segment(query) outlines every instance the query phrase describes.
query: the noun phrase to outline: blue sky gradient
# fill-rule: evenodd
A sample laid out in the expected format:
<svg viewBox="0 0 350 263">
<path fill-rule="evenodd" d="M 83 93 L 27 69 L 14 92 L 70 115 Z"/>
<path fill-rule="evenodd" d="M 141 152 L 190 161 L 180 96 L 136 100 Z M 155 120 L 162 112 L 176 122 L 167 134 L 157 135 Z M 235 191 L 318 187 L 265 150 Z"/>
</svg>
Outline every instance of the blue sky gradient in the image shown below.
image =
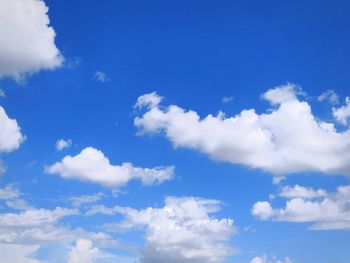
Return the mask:
<svg viewBox="0 0 350 263">
<path fill-rule="evenodd" d="M 211 219 L 233 218 L 235 231 L 224 243 L 235 251 L 214 262 L 235 263 L 350 263 L 350 214 L 345 228 L 328 230 L 310 230 L 315 221 L 295 222 L 273 218 L 262 220 L 252 214 L 253 205 L 259 201 L 269 201 L 273 208 L 285 208 L 286 199 L 278 196 L 284 187 L 298 185 L 333 193 L 340 186 L 349 186 L 349 174 L 306 170 L 288 175 L 280 184 L 272 184 L 275 173 L 244 164 L 218 160 L 191 146 L 176 146 L 163 131 L 140 135 L 134 121 L 150 109 L 133 107 L 140 96 L 154 92 L 163 98 L 161 109 L 171 105 L 194 111 L 203 119 L 209 114 L 216 116 L 221 110 L 228 119 L 246 109 L 255 109 L 257 114 L 268 113 L 278 108 L 261 96 L 268 90 L 290 84 L 299 100 L 307 102 L 315 119 L 332 123 L 339 133 L 349 132 L 349 121 L 345 125 L 338 121 L 332 110 L 345 107 L 350 85 L 350 22 L 348 1 L 209 1 L 205 0 L 147 1 L 91 1 L 45 0 L 50 23 L 56 34 L 54 44 L 65 59 L 63 64 L 54 69 L 41 68 L 35 73 L 28 69 L 21 81 L 1 72 L 6 51 L 0 43 L 0 87 L 7 97 L 0 97 L 0 105 L 11 119 L 16 120 L 26 138 L 19 148 L 8 153 L 0 152 L 0 158 L 7 168 L 0 178 L 0 189 L 11 186 L 21 192 L 24 199 L 34 207 L 53 210 L 57 207 L 72 208 L 72 197 L 100 194 L 101 200 L 80 206 L 79 214 L 62 218 L 55 227 L 61 226 L 72 231 L 78 229 L 82 231 L 108 233 L 117 245 L 105 246 L 92 238 L 81 237 L 90 240 L 99 253 L 92 262 L 103 263 L 150 262 L 142 257 L 146 242 L 147 230 L 153 222 L 127 230 L 111 230 L 106 224 L 122 222 L 124 213 L 86 215 L 94 205 L 129 207 L 139 210 L 149 207 L 162 208 L 166 197 L 198 197 L 221 202 L 221 209 L 214 213 L 208 212 Z M 120 186 L 110 187 L 86 179 L 66 178 L 58 173 L 48 174 L 47 169 L 68 155 L 75 156 L 88 146 L 103 152 L 113 166 L 129 161 L 136 167 L 146 168 L 175 166 L 173 179 L 149 186 L 144 186 L 138 178 Z M 70 263 L 91 261 L 69 261 L 69 253 L 73 251 L 79 237 L 66 240 L 35 243 L 28 241 L 9 242 L 1 240 L 2 229 L 10 231 L 6 225 L 1 226 L 1 217 L 8 213 L 21 213 L 6 206 L 0 196 L 0 262 L 9 263 L 1 255 L 5 244 L 39 245 L 32 254 L 18 263 L 40 263 L 45 262 Z M 330 89 L 339 97 L 338 103 L 333 104 L 326 100 L 320 101 L 318 96 Z M 73 145 L 60 151 L 54 147 L 58 139 L 71 140 Z M 171 262 L 168 258 L 158 259 L 159 262 L 180 263 L 197 262 L 195 258 Z M 7 36 L 12 29 L 0 27 L 0 34 Z M 25 5 L 39 0 L 15 0 Z M 23 36 L 23 45 L 32 43 Z M 350 205 L 349 195 L 342 201 Z M 96 72 L 104 73 L 100 79 L 96 76 Z M 9 0 L 0 0 L 4 7 Z M 298 89 L 303 89 L 303 94 L 297 95 Z M 223 103 L 225 97 L 232 98 Z"/>
</svg>

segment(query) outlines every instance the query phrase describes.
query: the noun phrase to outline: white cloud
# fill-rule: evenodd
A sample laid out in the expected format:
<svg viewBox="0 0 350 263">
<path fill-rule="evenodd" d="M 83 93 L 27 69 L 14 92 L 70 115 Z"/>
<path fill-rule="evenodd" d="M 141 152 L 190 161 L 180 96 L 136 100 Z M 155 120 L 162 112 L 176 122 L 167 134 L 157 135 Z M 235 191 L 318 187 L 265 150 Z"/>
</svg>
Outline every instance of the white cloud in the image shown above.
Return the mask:
<svg viewBox="0 0 350 263">
<path fill-rule="evenodd" d="M 10 244 L 1 244 L 0 242 L 0 257 L 1 263 L 40 263 L 40 261 L 30 258 L 31 255 L 36 252 L 39 248 L 39 246 L 16 245 Z"/>
<path fill-rule="evenodd" d="M 1 89 L 0 90 L 0 97 L 5 98 L 6 97 L 6 93 Z"/>
<path fill-rule="evenodd" d="M 220 208 L 220 202 L 216 200 L 211 200 L 192 197 L 174 198 L 176 197 L 167 197 L 163 208 L 149 208 L 140 210 L 124 207 L 107 208 L 102 206 L 95 208 L 90 214 L 100 213 L 112 215 L 118 213 L 124 215 L 124 220 L 117 224 L 112 224 L 105 226 L 110 228 L 125 229 L 146 227 L 146 243 L 140 259 L 141 263 L 159 263 L 163 262 L 176 263 L 207 263 L 223 262 L 226 257 L 235 251 L 226 244 L 234 232 L 233 220 L 229 219 L 219 219 L 211 217 L 210 214 L 217 212 Z"/>
<path fill-rule="evenodd" d="M 296 185 L 292 187 L 291 186 L 287 186 L 283 187 L 279 195 L 283 197 L 290 198 L 295 198 L 300 197 L 305 199 L 309 199 L 321 197 L 325 197 L 327 194 L 327 192 L 325 190 L 321 189 L 315 190 L 311 188 L 307 188 L 299 185 Z"/>
<path fill-rule="evenodd" d="M 261 218 L 259 219 L 265 220 L 269 219 L 273 214 L 273 210 L 269 202 L 265 201 L 261 202 L 260 200 L 259 202 L 255 203 L 252 209 L 252 214 L 256 217 Z"/>
<path fill-rule="evenodd" d="M 8 185 L 1 189 L 0 187 L 0 201 L 5 201 L 6 205 L 11 208 L 18 210 L 24 210 L 33 208 L 25 201 L 25 200 L 21 198 L 21 194 L 18 189 L 15 189 L 12 185 Z"/>
<path fill-rule="evenodd" d="M 0 77 L 9 76 L 14 78 L 18 81 L 21 81 L 25 75 L 32 74 L 43 69 L 54 69 L 60 66 L 63 62 L 63 58 L 60 53 L 55 44 L 55 32 L 53 28 L 49 26 L 49 18 L 47 14 L 48 8 L 42 0 L 2 0 L 0 3 L 0 15 L 1 19 L 0 28 Z"/>
<path fill-rule="evenodd" d="M 89 204 L 98 202 L 104 195 L 102 194 L 104 193 L 97 193 L 95 194 L 89 195 L 85 195 L 73 197 L 69 198 L 68 201 L 71 202 L 74 207 L 79 207 L 84 204 Z"/>
<path fill-rule="evenodd" d="M 94 75 L 95 79 L 101 82 L 108 82 L 109 80 L 109 79 L 106 74 L 105 72 L 100 71 L 96 71 Z"/>
<path fill-rule="evenodd" d="M 40 227 L 44 225 L 57 223 L 61 218 L 73 215 L 77 215 L 78 211 L 75 209 L 62 208 L 58 207 L 53 210 L 43 209 L 29 209 L 19 213 L 4 213 L 0 214 L 0 227 L 14 227 L 18 228 L 23 227 Z"/>
<path fill-rule="evenodd" d="M 71 147 L 72 143 L 73 142 L 69 139 L 70 140 L 59 139 L 61 140 L 57 140 L 55 144 L 56 150 L 60 151 L 67 148 Z"/>
<path fill-rule="evenodd" d="M 95 262 L 94 259 L 97 258 L 100 252 L 98 248 L 94 247 L 92 241 L 88 239 L 80 239 L 76 241 L 76 246 L 72 248 L 72 249 L 69 253 L 68 263 L 91 263 Z"/>
<path fill-rule="evenodd" d="M 156 92 L 152 92 L 152 93 L 141 95 L 143 96 L 138 97 L 138 98 L 134 106 L 134 108 L 140 108 L 138 109 L 145 107 L 149 109 L 156 107 L 160 104 L 163 98 L 159 96 Z"/>
<path fill-rule="evenodd" d="M 275 257 L 272 257 L 272 259 L 270 259 L 265 255 L 261 255 L 263 256 L 258 256 L 252 259 L 250 263 L 293 263 L 293 262 L 289 257 L 285 257 L 285 259 L 284 260 L 280 260 Z"/>
<path fill-rule="evenodd" d="M 257 202 L 252 209 L 252 214 L 256 217 L 265 220 L 270 219 L 275 221 L 298 222 L 308 222 L 313 223 L 310 229 L 317 230 L 340 229 L 350 229 L 350 186 L 339 186 L 336 193 L 328 193 L 321 189 L 315 190 L 298 186 L 293 188 L 289 187 L 288 186 L 287 191 L 281 191 L 280 196 L 288 198 L 285 205 L 285 208 L 277 209 L 273 209 L 270 203 L 266 201 L 262 202 Z"/>
<path fill-rule="evenodd" d="M 339 97 L 335 92 L 334 90 L 328 90 L 324 92 L 318 97 L 318 101 L 327 101 L 331 104 L 334 105 L 339 104 Z"/>
<path fill-rule="evenodd" d="M 294 84 L 290 83 L 288 83 L 288 84 L 276 87 L 277 88 L 270 89 L 262 95 L 262 98 L 268 101 L 272 104 L 274 105 L 278 105 L 291 101 L 297 100 L 297 95 L 304 95 L 304 93 L 300 87 Z"/>
<path fill-rule="evenodd" d="M 15 150 L 19 148 L 20 144 L 25 140 L 25 138 L 21 133 L 21 129 L 18 125 L 16 120 L 12 119 L 9 118 L 4 109 L 0 106 L 0 153 L 3 152 L 10 152 Z"/>
<path fill-rule="evenodd" d="M 339 133 L 332 123 L 327 123 L 320 120 L 312 114 L 310 105 L 306 102 L 298 100 L 297 95 L 302 92 L 294 85 L 290 84 L 269 90 L 261 96 L 269 100 L 275 107 L 266 113 L 257 114 L 254 109 L 244 110 L 236 116 L 227 117 L 221 112 L 217 116 L 209 115 L 202 119 L 195 111 L 187 111 L 175 105 L 171 105 L 167 107 L 161 107 L 159 104 L 162 98 L 155 93 L 147 94 L 140 97 L 135 105 L 139 107 L 146 106 L 147 110 L 143 115 L 135 118 L 134 124 L 138 129 L 140 135 L 147 134 L 163 133 L 175 147 L 183 147 L 198 150 L 208 155 L 212 159 L 236 164 L 240 164 L 270 172 L 278 176 L 292 173 L 305 172 L 320 172 L 350 176 L 350 129 Z"/>
<path fill-rule="evenodd" d="M 350 117 L 350 97 L 347 97 L 345 103 L 345 105 L 338 108 L 333 108 L 333 115 L 336 119 L 339 122 L 344 125 L 347 125 Z"/>
<path fill-rule="evenodd" d="M 7 202 L 12 201 L 21 200 L 27 204 L 22 198 L 23 194 L 17 189 L 10 185 L 0 189 L 0 202 L 4 202 L 7 207 L 1 206 L 0 221 L 0 259 L 1 263 L 38 263 L 40 262 L 31 258 L 31 254 L 38 250 L 45 251 L 45 246 L 51 246 L 56 247 L 62 246 L 66 248 L 75 240 L 89 240 L 94 243 L 96 247 L 109 248 L 115 248 L 120 246 L 119 242 L 106 233 L 100 232 L 96 233 L 87 231 L 82 228 L 71 229 L 62 224 L 62 220 L 70 217 L 79 215 L 79 209 L 58 208 L 50 209 L 37 208 L 27 205 L 26 207 L 16 208 Z M 71 252 L 72 262 L 88 262 L 92 252 L 98 250 L 94 248 L 84 250 L 87 258 L 82 258 L 83 261 L 73 261 L 78 258 L 73 256 L 77 254 L 84 246 L 78 241 L 76 247 Z M 103 259 L 113 259 L 113 255 L 109 255 L 102 253 Z M 9 209 L 20 209 L 20 212 L 1 212 Z M 66 260 L 66 256 L 62 255 L 62 260 Z"/>
<path fill-rule="evenodd" d="M 174 170 L 173 166 L 162 168 L 163 167 L 151 168 L 143 168 L 135 167 L 130 163 L 124 163 L 121 165 L 111 165 L 109 159 L 100 151 L 91 147 L 83 149 L 81 153 L 75 156 L 65 156 L 62 161 L 56 163 L 51 166 L 46 168 L 46 172 L 52 174 L 58 174 L 65 178 L 76 179 L 92 182 L 111 187 L 119 187 L 127 184 L 131 180 L 136 179 L 141 180 L 142 184 L 146 185 L 150 185 L 163 182 L 172 179 Z"/>
</svg>

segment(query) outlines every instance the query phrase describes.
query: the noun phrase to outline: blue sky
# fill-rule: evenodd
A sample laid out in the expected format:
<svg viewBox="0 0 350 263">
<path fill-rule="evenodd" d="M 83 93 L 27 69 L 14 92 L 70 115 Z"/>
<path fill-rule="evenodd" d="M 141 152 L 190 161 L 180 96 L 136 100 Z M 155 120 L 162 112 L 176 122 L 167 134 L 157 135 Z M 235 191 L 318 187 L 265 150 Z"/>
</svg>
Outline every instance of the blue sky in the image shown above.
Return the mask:
<svg viewBox="0 0 350 263">
<path fill-rule="evenodd" d="M 345 1 L 169 1 L 103 1 L 0 0 L 0 262 L 5 263 L 161 263 L 343 263 L 350 262 L 349 244 L 350 240 L 350 128 L 350 77 L 349 3 Z"/>
</svg>

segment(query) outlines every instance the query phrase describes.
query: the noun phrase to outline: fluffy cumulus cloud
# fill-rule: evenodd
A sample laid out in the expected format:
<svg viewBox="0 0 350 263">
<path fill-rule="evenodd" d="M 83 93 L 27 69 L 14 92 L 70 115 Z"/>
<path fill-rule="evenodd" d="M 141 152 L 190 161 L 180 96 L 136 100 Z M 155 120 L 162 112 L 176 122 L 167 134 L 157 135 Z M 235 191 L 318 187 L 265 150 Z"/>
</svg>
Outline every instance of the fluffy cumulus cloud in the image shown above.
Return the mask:
<svg viewBox="0 0 350 263">
<path fill-rule="evenodd" d="M 76 244 L 69 253 L 69 257 L 67 263 L 91 263 L 95 262 L 94 259 L 96 259 L 100 253 L 98 248 L 94 247 L 92 241 L 88 239 L 80 239 L 76 241 Z"/>
<path fill-rule="evenodd" d="M 350 97 L 347 97 L 345 103 L 345 105 L 338 108 L 333 108 L 333 115 L 337 120 L 339 122 L 344 125 L 347 125 L 350 117 Z"/>
<path fill-rule="evenodd" d="M 309 188 L 302 187 L 297 185 L 293 187 L 284 187 L 278 195 L 287 199 L 286 203 L 284 208 L 273 208 L 270 202 L 264 201 L 255 203 L 252 209 L 252 214 L 256 217 L 263 220 L 268 220 L 292 222 L 308 222 L 312 223 L 311 229 L 316 230 L 341 229 L 350 229 L 350 186 L 342 186 L 338 187 L 336 192 L 332 193 L 329 193 L 321 189 L 316 190 Z"/>
<path fill-rule="evenodd" d="M 274 255 L 272 258 L 273 259 L 270 259 L 265 255 L 261 256 L 258 256 L 252 259 L 250 263 L 293 263 L 293 262 L 289 257 L 285 257 L 284 260 L 277 259 Z"/>
<path fill-rule="evenodd" d="M 0 105 L 0 153 L 3 152 L 10 152 L 19 148 L 20 144 L 24 141 L 25 137 L 22 135 L 21 130 L 16 120 L 9 118 L 4 109 Z"/>
<path fill-rule="evenodd" d="M 25 75 L 34 73 L 43 69 L 54 69 L 60 66 L 63 62 L 63 58 L 55 44 L 55 38 L 56 34 L 53 28 L 49 26 L 48 8 L 43 0 L 2 0 L 0 3 L 0 15 L 1 19 L 0 28 L 0 78 L 6 76 L 14 77 L 17 80 L 21 80 Z"/>
<path fill-rule="evenodd" d="M 162 168 L 164 167 L 150 168 L 143 168 L 135 167 L 130 163 L 124 163 L 121 165 L 112 165 L 107 157 L 100 151 L 92 147 L 84 148 L 81 153 L 75 156 L 65 156 L 62 161 L 56 163 L 51 166 L 46 168 L 46 172 L 52 174 L 58 174 L 65 178 L 78 179 L 84 181 L 88 181 L 110 187 L 119 187 L 127 184 L 131 180 L 136 179 L 141 180 L 142 184 L 146 185 L 150 185 L 163 182 L 172 179 L 174 170 L 173 166 Z"/>
<path fill-rule="evenodd" d="M 146 232 L 145 238 L 146 242 L 140 260 L 141 263 L 159 263 L 163 262 L 176 263 L 208 263 L 223 262 L 225 258 L 233 252 L 233 249 L 228 246 L 227 242 L 235 231 L 232 219 L 219 219 L 211 217 L 210 214 L 217 212 L 220 208 L 220 201 L 189 197 L 178 198 L 174 197 L 167 197 L 165 200 L 165 206 L 161 208 L 149 208 L 142 210 L 138 210 L 126 207 L 120 207 L 108 208 L 101 206 L 93 208 L 88 215 L 99 213 L 111 215 L 119 213 L 123 215 L 124 219 L 120 223 L 107 225 L 111 228 L 123 229 L 140 228 L 144 227 Z"/>
<path fill-rule="evenodd" d="M 273 106 L 265 113 L 257 114 L 254 109 L 243 110 L 235 116 L 227 117 L 221 111 L 217 116 L 209 115 L 204 118 L 200 117 L 196 111 L 187 110 L 175 105 L 164 107 L 160 105 L 162 98 L 155 93 L 143 95 L 137 101 L 136 106 L 146 110 L 142 115 L 135 118 L 134 124 L 138 129 L 138 134 L 148 134 L 163 133 L 175 147 L 184 147 L 194 149 L 209 155 L 212 159 L 236 164 L 240 164 L 259 169 L 278 175 L 302 172 L 320 172 L 345 175 L 350 176 L 350 129 L 340 132 L 336 130 L 333 124 L 322 121 L 313 115 L 309 104 L 298 99 L 298 95 L 302 94 L 300 88 L 292 84 L 286 84 L 269 90 L 261 96 Z"/>
</svg>

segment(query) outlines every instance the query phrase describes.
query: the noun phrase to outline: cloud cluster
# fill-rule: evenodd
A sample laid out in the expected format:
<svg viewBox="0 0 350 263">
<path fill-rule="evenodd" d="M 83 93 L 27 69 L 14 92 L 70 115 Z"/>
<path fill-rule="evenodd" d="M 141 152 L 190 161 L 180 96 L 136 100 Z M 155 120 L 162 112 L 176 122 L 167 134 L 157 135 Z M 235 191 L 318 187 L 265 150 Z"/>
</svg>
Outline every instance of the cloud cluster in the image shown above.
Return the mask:
<svg viewBox="0 0 350 263">
<path fill-rule="evenodd" d="M 121 165 L 112 165 L 107 157 L 100 151 L 92 147 L 88 147 L 80 151 L 82 152 L 75 156 L 65 156 L 62 161 L 56 163 L 51 166 L 46 168 L 46 172 L 50 174 L 58 174 L 65 178 L 76 179 L 96 183 L 110 187 L 120 187 L 126 185 L 130 180 L 137 179 L 141 181 L 145 185 L 150 185 L 163 182 L 172 179 L 174 171 L 174 167 L 173 166 L 162 168 L 164 167 L 152 168 L 143 168 L 135 167 L 130 163 L 124 163 Z"/>
<path fill-rule="evenodd" d="M 0 153 L 3 152 L 10 152 L 15 150 L 19 148 L 20 145 L 25 139 L 21 132 L 21 129 L 18 124 L 16 120 L 12 119 L 9 118 L 4 109 L 0 105 Z"/>
<path fill-rule="evenodd" d="M 202 119 L 195 111 L 187 110 L 175 105 L 164 107 L 160 106 L 162 98 L 155 93 L 146 94 L 138 98 L 136 105 L 139 108 L 145 108 L 146 112 L 135 118 L 134 124 L 138 129 L 138 134 L 150 134 L 163 133 L 175 147 L 182 147 L 194 149 L 207 154 L 212 159 L 236 164 L 240 164 L 259 169 L 278 175 L 302 172 L 320 172 L 350 176 L 350 129 L 339 133 L 332 124 L 320 120 L 312 114 L 311 107 L 307 102 L 299 100 L 297 96 L 303 94 L 299 86 L 288 84 L 268 90 L 261 97 L 270 102 L 273 108 L 265 113 L 257 114 L 254 109 L 244 110 L 234 117 L 227 117 L 221 111 L 216 117 L 211 114 Z"/>
<path fill-rule="evenodd" d="M 252 209 L 252 214 L 256 217 L 263 220 L 268 220 L 292 222 L 310 222 L 314 224 L 311 227 L 312 230 L 345 229 L 350 229 L 350 186 L 342 186 L 338 187 L 336 192 L 332 193 L 329 193 L 321 189 L 316 190 L 295 185 L 297 186 L 283 188 L 279 195 L 288 199 L 287 200 L 284 208 L 274 209 L 269 201 L 262 201 L 255 203 Z"/>
<path fill-rule="evenodd" d="M 101 232 L 88 232 L 81 228 L 72 229 L 62 224 L 62 220 L 71 217 L 80 215 L 80 211 L 76 208 L 65 208 L 57 207 L 53 209 L 43 208 L 36 208 L 28 204 L 28 202 L 22 198 L 23 194 L 13 186 L 9 185 L 0 189 L 0 205 L 1 209 L 0 216 L 0 261 L 6 263 L 40 263 L 37 260 L 31 259 L 30 255 L 43 246 L 50 244 L 54 245 L 63 244 L 67 247 L 73 241 L 77 240 L 75 248 L 71 250 L 70 257 L 70 262 L 93 262 L 89 260 L 97 249 L 91 247 L 83 240 L 88 240 L 101 247 L 115 247 L 119 243 L 109 235 Z M 83 251 L 86 257 L 77 255 Z M 83 261 L 76 261 L 79 257 Z"/>
<path fill-rule="evenodd" d="M 63 58 L 55 44 L 55 38 L 56 34 L 53 28 L 49 26 L 48 8 L 43 0 L 2 0 L 0 3 L 0 15 L 1 19 L 0 28 L 0 78 L 7 76 L 15 78 L 17 81 L 21 81 L 25 75 L 31 74 L 43 69 L 54 69 L 60 66 L 63 62 Z"/>
<path fill-rule="evenodd" d="M 180 198 L 172 197 L 165 198 L 165 206 L 161 208 L 149 208 L 142 210 L 138 210 L 126 207 L 121 207 L 107 208 L 103 206 L 98 206 L 89 211 L 88 215 L 99 213 L 111 215 L 118 213 L 124 215 L 124 219 L 121 223 L 107 225 L 110 229 L 115 228 L 119 229 L 146 228 L 146 243 L 140 259 L 140 263 L 159 263 L 163 262 L 176 263 L 208 263 L 223 262 L 225 258 L 233 252 L 233 249 L 228 246 L 227 242 L 235 230 L 232 219 L 221 219 L 213 218 L 209 215 L 216 212 L 220 209 L 220 201 L 190 197 L 184 197 Z"/>
</svg>

